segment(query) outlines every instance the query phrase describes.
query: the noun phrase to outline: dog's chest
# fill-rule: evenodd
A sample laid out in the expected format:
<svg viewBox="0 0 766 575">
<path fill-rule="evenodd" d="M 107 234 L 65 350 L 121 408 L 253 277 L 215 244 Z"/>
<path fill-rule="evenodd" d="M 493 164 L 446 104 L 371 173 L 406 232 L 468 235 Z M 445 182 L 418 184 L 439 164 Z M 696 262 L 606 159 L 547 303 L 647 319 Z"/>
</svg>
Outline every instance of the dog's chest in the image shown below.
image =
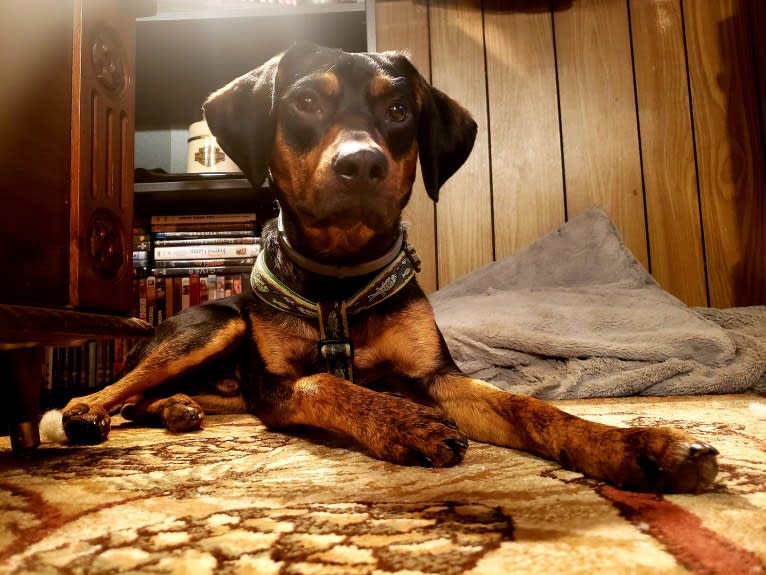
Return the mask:
<svg viewBox="0 0 766 575">
<path fill-rule="evenodd" d="M 410 303 L 407 307 L 392 314 L 365 313 L 348 318 L 350 339 L 353 349 L 353 364 L 355 376 L 361 380 L 370 379 L 382 374 L 418 378 L 430 373 L 441 360 L 440 340 L 429 304 L 424 300 Z M 319 331 L 317 322 L 293 316 L 285 317 L 279 322 L 264 320 L 253 314 L 251 318 L 253 339 L 267 373 L 295 380 L 325 370 L 325 364 L 319 354 Z"/>
</svg>

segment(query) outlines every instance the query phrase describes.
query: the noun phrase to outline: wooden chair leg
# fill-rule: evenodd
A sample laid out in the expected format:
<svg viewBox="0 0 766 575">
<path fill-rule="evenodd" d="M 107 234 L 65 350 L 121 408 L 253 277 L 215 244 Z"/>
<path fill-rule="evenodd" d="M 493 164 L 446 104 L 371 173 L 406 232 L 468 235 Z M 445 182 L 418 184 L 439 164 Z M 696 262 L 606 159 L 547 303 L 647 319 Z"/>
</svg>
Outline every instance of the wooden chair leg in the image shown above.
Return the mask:
<svg viewBox="0 0 766 575">
<path fill-rule="evenodd" d="M 29 347 L 0 352 L 0 375 L 3 383 L 0 387 L 0 394 L 4 395 L 10 426 L 10 436 L 13 452 L 19 455 L 37 448 L 40 444 L 39 429 L 39 417 L 42 364 L 44 357 L 43 347 Z"/>
</svg>

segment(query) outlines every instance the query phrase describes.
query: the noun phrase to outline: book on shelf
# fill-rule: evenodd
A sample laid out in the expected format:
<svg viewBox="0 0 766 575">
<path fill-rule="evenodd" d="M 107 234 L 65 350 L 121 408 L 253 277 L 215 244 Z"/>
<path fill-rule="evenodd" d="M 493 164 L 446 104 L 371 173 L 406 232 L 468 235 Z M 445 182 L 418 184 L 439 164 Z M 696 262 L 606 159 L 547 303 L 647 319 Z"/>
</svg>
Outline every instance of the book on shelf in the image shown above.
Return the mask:
<svg viewBox="0 0 766 575">
<path fill-rule="evenodd" d="M 221 237 L 231 236 L 238 231 L 240 235 L 248 236 L 253 235 L 257 220 L 256 213 L 224 213 L 222 214 L 186 214 L 156 215 L 150 217 L 150 230 L 156 239 L 176 239 L 208 237 L 216 236 Z"/>
<path fill-rule="evenodd" d="M 190 307 L 191 303 L 190 296 L 191 292 L 190 283 L 190 276 L 187 275 L 180 278 L 181 282 L 181 308 L 182 310 Z"/>
<path fill-rule="evenodd" d="M 146 267 L 147 263 L 149 259 L 149 249 L 145 250 L 133 250 L 133 263 L 134 267 Z"/>
<path fill-rule="evenodd" d="M 139 320 L 140 319 L 148 322 L 147 307 L 147 277 L 140 277 L 136 280 L 137 284 L 137 289 L 138 305 L 137 307 Z"/>
<path fill-rule="evenodd" d="M 156 326 L 166 319 L 167 296 L 166 287 L 166 278 L 163 276 L 156 276 L 155 281 L 155 289 L 156 293 L 155 304 L 155 309 L 152 323 Z"/>
<path fill-rule="evenodd" d="M 154 269 L 163 268 L 204 268 L 215 267 L 238 266 L 252 266 L 255 262 L 256 257 L 246 257 L 244 258 L 229 258 L 207 259 L 193 259 L 187 260 L 183 259 L 175 260 L 160 260 L 156 262 Z"/>
<path fill-rule="evenodd" d="M 132 228 L 132 257 L 134 272 L 134 278 L 143 277 L 147 275 L 150 262 L 151 251 L 152 249 L 150 236 L 145 227 L 139 225 Z"/>
<path fill-rule="evenodd" d="M 53 347 L 44 347 L 44 355 L 42 369 L 42 390 L 51 390 L 53 387 L 53 373 L 52 369 L 53 357 Z"/>
<path fill-rule="evenodd" d="M 155 260 L 193 259 L 212 259 L 242 257 L 254 257 L 258 255 L 260 247 L 257 243 L 247 244 L 232 244 L 215 245 L 207 244 L 203 245 L 181 246 L 175 246 L 155 247 L 153 255 Z"/>
<path fill-rule="evenodd" d="M 209 273 L 206 277 L 206 282 L 208 286 L 208 301 L 217 299 L 217 292 L 216 288 L 217 278 L 217 273 Z"/>
<path fill-rule="evenodd" d="M 72 397 L 103 387 L 124 369 L 127 355 L 130 349 L 138 340 L 117 338 L 101 340 L 89 340 L 78 345 L 46 347 L 41 372 L 43 395 L 43 402 L 46 408 L 61 407 Z"/>
<path fill-rule="evenodd" d="M 252 268 L 252 264 L 248 265 L 234 265 L 212 266 L 176 267 L 163 267 L 153 268 L 152 272 L 157 276 L 172 277 L 177 277 L 195 275 L 199 276 L 218 275 L 249 273 Z"/>
<path fill-rule="evenodd" d="M 180 233 L 188 234 L 197 231 L 222 232 L 241 232 L 244 224 L 240 222 L 224 222 L 216 223 L 212 222 L 203 224 L 151 224 L 151 232 L 155 234 Z M 255 222 L 251 222 L 248 226 L 247 232 L 251 228 L 255 228 Z"/>
<path fill-rule="evenodd" d="M 168 318 L 177 313 L 176 302 L 176 292 L 174 288 L 174 280 L 172 277 L 164 279 L 165 287 L 165 308 L 163 316 L 163 320 Z M 180 301 L 178 305 L 180 309 Z"/>
<path fill-rule="evenodd" d="M 87 372 L 86 376 L 87 380 L 87 386 L 90 390 L 96 388 L 97 384 L 97 372 L 98 368 L 97 363 L 98 346 L 96 341 L 91 341 L 87 343 Z"/>
<path fill-rule="evenodd" d="M 205 303 L 209 301 L 209 288 L 206 275 L 198 275 L 194 274 L 199 278 L 199 304 Z"/>
<path fill-rule="evenodd" d="M 183 214 L 161 215 L 154 215 L 150 217 L 150 226 L 170 224 L 178 225 L 182 224 L 186 225 L 199 227 L 209 224 L 234 223 L 256 223 L 256 213 L 230 213 L 214 214 Z"/>
<path fill-rule="evenodd" d="M 189 276 L 189 305 L 192 306 L 200 304 L 200 276 L 197 274 L 193 274 Z"/>
<path fill-rule="evenodd" d="M 239 222 L 243 223 L 256 221 L 256 215 L 253 213 L 241 213 L 212 214 L 179 214 L 159 215 L 151 216 L 149 220 L 149 224 L 188 224 L 198 226 L 202 224 L 227 222 Z"/>
<path fill-rule="evenodd" d="M 147 321 L 150 323 L 154 323 L 156 302 L 156 277 L 150 274 L 146 279 L 146 311 Z"/>
<path fill-rule="evenodd" d="M 238 237 L 255 236 L 255 231 L 252 227 L 244 229 L 241 225 L 238 229 L 222 230 L 199 229 L 197 225 L 192 228 L 178 231 L 157 231 L 153 233 L 155 240 L 177 240 L 194 239 L 212 237 L 219 237 L 223 238 L 230 237 Z"/>
<path fill-rule="evenodd" d="M 155 239 L 154 244 L 155 247 L 183 246 L 206 245 L 225 245 L 248 244 L 255 244 L 260 243 L 260 239 L 253 234 L 248 236 L 223 237 L 217 236 L 208 236 L 200 238 L 170 239 Z"/>
</svg>

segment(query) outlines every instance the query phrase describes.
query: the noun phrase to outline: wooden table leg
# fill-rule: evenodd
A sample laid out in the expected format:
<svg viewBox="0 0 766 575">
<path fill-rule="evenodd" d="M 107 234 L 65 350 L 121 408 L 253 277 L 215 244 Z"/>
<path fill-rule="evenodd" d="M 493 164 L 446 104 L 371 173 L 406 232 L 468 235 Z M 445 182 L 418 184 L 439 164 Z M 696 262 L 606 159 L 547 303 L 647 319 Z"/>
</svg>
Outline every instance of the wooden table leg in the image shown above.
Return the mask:
<svg viewBox="0 0 766 575">
<path fill-rule="evenodd" d="M 37 448 L 40 444 L 39 429 L 39 417 L 42 365 L 45 351 L 40 347 L 29 347 L 0 352 L 0 373 L 1 377 L 0 394 L 4 395 L 9 418 L 11 443 L 14 453 L 21 454 Z"/>
</svg>

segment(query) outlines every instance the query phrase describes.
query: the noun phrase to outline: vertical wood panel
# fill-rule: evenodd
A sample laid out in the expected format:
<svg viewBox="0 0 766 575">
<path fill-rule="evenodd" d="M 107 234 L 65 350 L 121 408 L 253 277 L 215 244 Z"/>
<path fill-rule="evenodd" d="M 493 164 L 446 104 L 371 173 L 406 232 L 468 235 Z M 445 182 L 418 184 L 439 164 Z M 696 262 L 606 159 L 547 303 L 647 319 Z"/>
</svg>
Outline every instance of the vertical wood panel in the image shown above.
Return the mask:
<svg viewBox="0 0 766 575">
<path fill-rule="evenodd" d="M 491 261 L 493 257 L 491 199 L 489 172 L 488 136 L 482 14 L 480 0 L 440 0 L 430 4 L 432 82 L 471 111 L 478 124 L 478 136 L 472 153 L 465 165 L 443 187 L 437 207 L 438 257 L 438 273 L 439 285 L 444 285 Z"/>
<path fill-rule="evenodd" d="M 766 32 L 766 3 L 762 0 L 749 0 L 750 34 L 753 44 L 755 59 L 755 80 L 757 92 L 760 97 L 759 109 L 760 113 L 760 131 L 761 151 L 763 158 L 761 165 L 766 167 Z M 753 208 L 755 218 L 759 218 L 754 224 L 756 236 L 749 244 L 750 253 L 746 256 L 752 260 L 751 269 L 751 289 L 755 297 L 751 302 L 757 304 L 766 304 L 766 191 L 762 187 L 759 194 L 755 195 Z"/>
<path fill-rule="evenodd" d="M 378 50 L 407 50 L 411 60 L 425 78 L 430 78 L 430 54 L 427 4 L 413 0 L 376 0 L 376 41 Z M 409 241 L 416 249 L 422 261 L 422 268 L 417 281 L 428 294 L 437 288 L 437 271 L 435 209 L 434 203 L 426 193 L 419 174 L 415 184 L 410 202 L 402 218 L 410 224 L 408 233 Z"/>
<path fill-rule="evenodd" d="M 500 258 L 510 254 L 534 241 L 541 235 L 563 223 L 565 215 L 554 46 L 550 11 L 542 10 L 540 2 L 525 0 L 487 0 L 484 6 L 488 85 L 494 213 L 495 257 Z"/>
<path fill-rule="evenodd" d="M 631 0 L 630 4 L 639 120 L 652 273 L 662 287 L 690 305 L 707 306 L 703 247 L 698 196 L 681 9 L 679 0 Z"/>
<path fill-rule="evenodd" d="M 750 19 L 750 28 L 752 39 L 754 45 L 755 65 L 755 73 L 760 101 L 760 112 L 762 141 L 766 139 L 766 35 L 763 30 L 766 30 L 766 3 L 762 0 L 749 0 L 748 4 Z"/>
<path fill-rule="evenodd" d="M 762 146 L 754 81 L 753 53 L 744 3 L 738 0 L 683 0 L 685 19 L 701 198 L 710 290 L 710 304 L 716 308 L 765 302 L 763 271 L 766 267 L 764 260 L 766 193 Z"/>
<path fill-rule="evenodd" d="M 632 68 L 627 7 L 625 0 L 577 0 L 565 9 L 555 12 L 555 31 L 559 77 L 567 207 L 569 218 L 594 204 L 603 207 L 614 221 L 629 249 L 648 268 L 648 256 Z"/>
</svg>

